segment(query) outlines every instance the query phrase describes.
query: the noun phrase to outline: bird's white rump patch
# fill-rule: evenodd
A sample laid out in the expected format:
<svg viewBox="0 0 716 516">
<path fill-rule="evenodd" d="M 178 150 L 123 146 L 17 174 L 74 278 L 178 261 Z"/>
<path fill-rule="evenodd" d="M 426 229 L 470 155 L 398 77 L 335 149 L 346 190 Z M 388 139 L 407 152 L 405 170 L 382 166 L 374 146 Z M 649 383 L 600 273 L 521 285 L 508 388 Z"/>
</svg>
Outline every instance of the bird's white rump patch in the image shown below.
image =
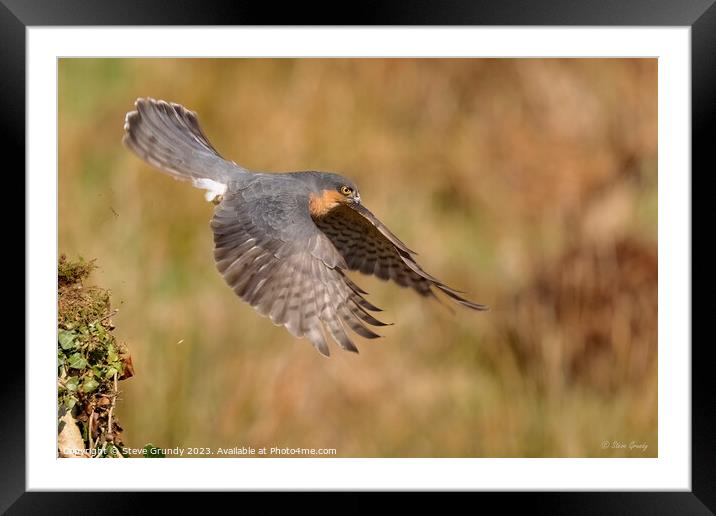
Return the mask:
<svg viewBox="0 0 716 516">
<path fill-rule="evenodd" d="M 223 196 L 227 189 L 227 185 L 207 178 L 200 178 L 194 179 L 192 181 L 194 187 L 207 190 L 205 194 L 205 199 L 209 202 L 211 202 L 218 197 Z"/>
</svg>

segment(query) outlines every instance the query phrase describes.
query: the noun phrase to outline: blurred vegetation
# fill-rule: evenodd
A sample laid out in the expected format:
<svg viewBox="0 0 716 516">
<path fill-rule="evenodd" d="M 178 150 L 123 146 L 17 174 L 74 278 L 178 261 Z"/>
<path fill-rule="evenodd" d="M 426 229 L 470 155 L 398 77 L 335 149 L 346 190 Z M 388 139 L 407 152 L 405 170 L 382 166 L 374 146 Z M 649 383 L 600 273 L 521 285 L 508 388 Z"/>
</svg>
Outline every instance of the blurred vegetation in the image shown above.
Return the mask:
<svg viewBox="0 0 716 516">
<path fill-rule="evenodd" d="M 118 339 L 130 341 L 137 374 L 123 386 L 120 413 L 127 443 L 155 442 L 159 447 L 332 447 L 339 456 L 597 457 L 657 455 L 657 65 L 656 59 L 61 59 L 59 65 L 59 250 L 96 258 L 101 266 L 95 273 L 123 308 L 116 316 Z M 418 253 L 426 270 L 492 308 L 491 312 L 450 311 L 400 288 L 360 275 L 355 278 L 394 325 L 385 329 L 380 342 L 357 340 L 362 354 L 336 352 L 327 360 L 237 299 L 215 270 L 209 221 L 213 208 L 199 191 L 153 170 L 120 145 L 124 116 L 139 95 L 179 102 L 197 112 L 209 139 L 224 156 L 256 171 L 316 170 L 339 172 L 358 183 L 365 204 Z M 601 448 L 604 441 L 647 442 L 647 450 Z"/>
</svg>

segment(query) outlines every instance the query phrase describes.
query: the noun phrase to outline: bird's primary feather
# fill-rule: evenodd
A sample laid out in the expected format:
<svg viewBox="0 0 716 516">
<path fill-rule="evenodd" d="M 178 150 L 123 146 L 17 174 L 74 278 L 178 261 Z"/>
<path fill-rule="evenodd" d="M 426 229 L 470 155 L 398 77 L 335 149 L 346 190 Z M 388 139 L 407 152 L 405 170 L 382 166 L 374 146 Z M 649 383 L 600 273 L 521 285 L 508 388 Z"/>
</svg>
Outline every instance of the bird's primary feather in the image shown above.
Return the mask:
<svg viewBox="0 0 716 516">
<path fill-rule="evenodd" d="M 412 288 L 422 296 L 435 296 L 431 288 L 436 288 L 463 306 L 477 310 L 487 310 L 486 306 L 472 302 L 460 296 L 459 293 L 423 270 L 414 258 L 415 254 L 368 210 L 362 206 L 356 209 L 346 206 L 342 206 L 333 210 L 326 216 L 315 220 L 316 224 L 329 238 L 345 259 L 349 269 L 359 271 L 365 274 L 372 274 L 383 280 L 391 280 L 401 286 Z"/>
</svg>

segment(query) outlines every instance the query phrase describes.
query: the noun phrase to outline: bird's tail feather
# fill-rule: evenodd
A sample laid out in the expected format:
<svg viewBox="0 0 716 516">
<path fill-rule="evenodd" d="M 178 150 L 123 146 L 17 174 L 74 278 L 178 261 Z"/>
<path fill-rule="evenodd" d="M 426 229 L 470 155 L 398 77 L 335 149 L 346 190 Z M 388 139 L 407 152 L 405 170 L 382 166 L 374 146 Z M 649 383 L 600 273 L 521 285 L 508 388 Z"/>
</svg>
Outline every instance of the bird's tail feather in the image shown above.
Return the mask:
<svg viewBox="0 0 716 516">
<path fill-rule="evenodd" d="M 224 185 L 238 173 L 245 173 L 247 170 L 221 157 L 208 140 L 201 128 L 195 113 L 178 104 L 147 98 L 140 98 L 135 102 L 136 110 L 127 113 L 124 126 L 124 144 L 146 162 L 177 179 L 193 182 L 196 187 L 205 188 L 207 180 Z"/>
</svg>

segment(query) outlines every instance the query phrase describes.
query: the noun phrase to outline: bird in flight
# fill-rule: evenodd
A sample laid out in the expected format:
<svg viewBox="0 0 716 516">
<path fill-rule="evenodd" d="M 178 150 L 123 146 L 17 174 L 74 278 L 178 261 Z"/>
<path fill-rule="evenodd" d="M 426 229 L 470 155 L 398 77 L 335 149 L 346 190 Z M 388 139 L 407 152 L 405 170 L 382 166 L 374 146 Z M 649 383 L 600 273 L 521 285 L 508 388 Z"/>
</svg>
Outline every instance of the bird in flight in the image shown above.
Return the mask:
<svg viewBox="0 0 716 516">
<path fill-rule="evenodd" d="M 218 270 L 237 295 L 277 325 L 282 325 L 297 338 L 306 337 L 321 354 L 330 355 L 325 330 L 344 350 L 359 351 L 346 332 L 346 327 L 363 337 L 371 339 L 380 336 L 368 327 L 386 326 L 370 313 L 381 310 L 365 299 L 365 292 L 346 275 L 346 271 L 358 271 L 411 288 L 423 297 L 436 297 L 435 289 L 457 303 L 473 310 L 487 310 L 486 306 L 470 301 L 422 269 L 415 260 L 415 254 L 362 204 L 359 190 L 353 182 L 337 174 L 314 171 L 279 173 L 252 172 L 220 156 L 204 134 L 195 113 L 178 104 L 140 97 L 135 103 L 136 110 L 126 113 L 123 143 L 143 160 L 176 179 L 190 182 L 196 187 L 207 190 L 206 199 L 217 205 L 210 225 L 214 234 L 214 257 Z"/>
</svg>

